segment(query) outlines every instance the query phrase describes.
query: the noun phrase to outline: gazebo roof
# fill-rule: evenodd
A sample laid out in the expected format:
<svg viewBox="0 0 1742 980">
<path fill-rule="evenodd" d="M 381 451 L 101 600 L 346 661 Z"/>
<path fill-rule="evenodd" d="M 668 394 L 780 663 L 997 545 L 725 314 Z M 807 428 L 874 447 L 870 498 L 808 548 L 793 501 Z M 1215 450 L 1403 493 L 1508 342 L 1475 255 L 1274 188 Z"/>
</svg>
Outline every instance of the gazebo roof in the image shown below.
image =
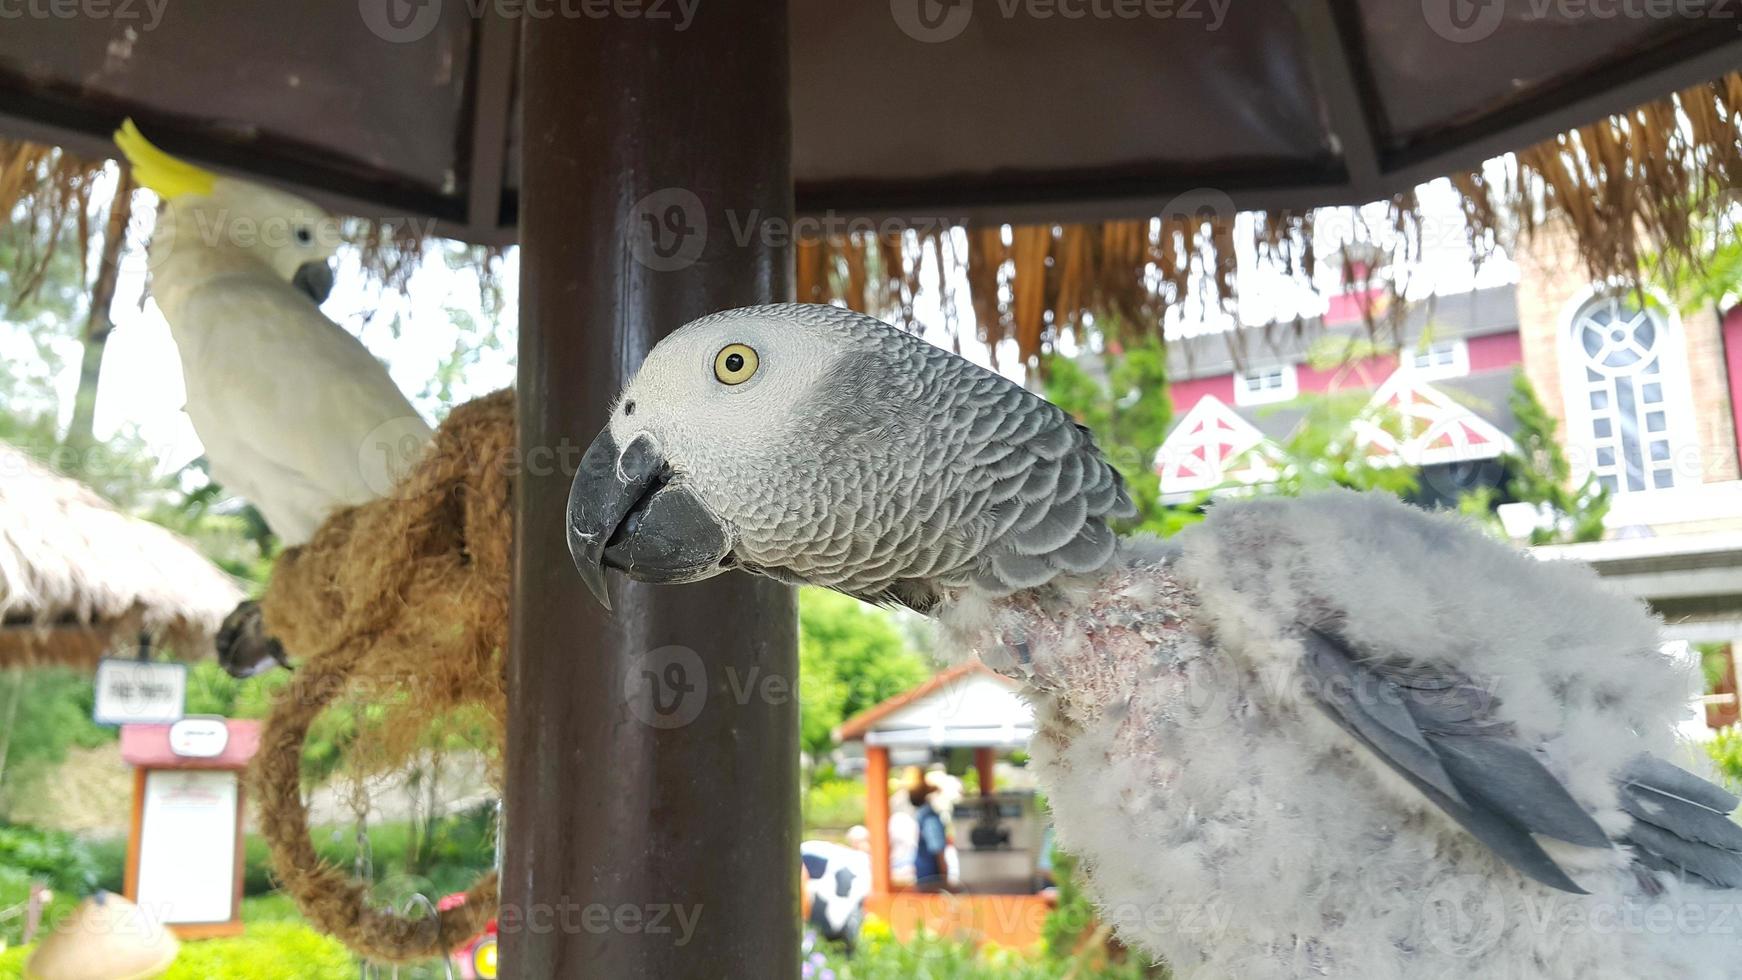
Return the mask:
<svg viewBox="0 0 1742 980">
<path fill-rule="evenodd" d="M 813 0 L 792 5 L 794 173 L 799 211 L 830 217 L 931 214 L 955 220 L 1078 221 L 1152 216 L 1179 193 L 1210 186 L 1247 209 L 1374 201 L 1722 74 L 1737 63 L 1742 37 L 1724 17 L 1600 17 L 1552 3 L 1539 15 L 1516 3 L 1473 4 L 1468 23 L 1452 17 L 1462 3 L 1314 0 L 1286 4 L 1121 0 L 1029 0 L 936 5 L 928 0 Z M 113 127 L 128 114 L 167 149 L 210 165 L 288 184 L 353 214 L 439 219 L 438 234 L 495 244 L 515 237 L 521 148 L 517 86 L 519 21 L 504 17 L 504 4 L 441 0 L 420 4 L 285 4 L 250 0 L 183 0 L 129 6 L 133 17 L 14 17 L 0 34 L 0 133 L 106 157 Z M 674 31 L 693 4 L 639 5 L 668 14 Z M 548 15 L 591 16 L 589 4 L 545 5 Z M 574 92 L 576 112 L 586 112 L 588 93 Z"/>
<path fill-rule="evenodd" d="M 185 540 L 158 525 L 123 514 L 83 484 L 48 469 L 17 448 L 0 443 L 0 667 L 43 661 L 88 665 L 118 644 L 131 642 L 140 631 L 150 632 L 186 657 L 205 653 L 223 619 L 245 596 L 235 582 Z"/>
<path fill-rule="evenodd" d="M 904 747 L 979 747 L 1020 748 L 1027 744 L 1034 731 L 1033 709 L 1019 696 L 1020 685 L 996 673 L 976 660 L 952 667 L 909 690 L 862 711 L 839 726 L 833 734 L 837 742 L 862 740 L 869 746 Z"/>
</svg>

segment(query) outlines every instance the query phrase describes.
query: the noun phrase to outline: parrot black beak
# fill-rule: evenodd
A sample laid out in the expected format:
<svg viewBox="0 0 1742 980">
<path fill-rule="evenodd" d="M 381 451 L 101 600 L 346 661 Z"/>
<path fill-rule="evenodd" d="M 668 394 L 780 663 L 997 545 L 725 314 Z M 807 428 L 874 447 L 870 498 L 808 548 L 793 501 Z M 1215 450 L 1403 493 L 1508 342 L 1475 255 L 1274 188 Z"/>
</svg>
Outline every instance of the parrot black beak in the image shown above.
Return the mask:
<svg viewBox="0 0 1742 980">
<path fill-rule="evenodd" d="M 617 568 L 635 580 L 656 583 L 676 583 L 700 580 L 718 573 L 730 549 L 728 530 L 683 483 L 672 479 L 670 469 L 650 438 L 641 435 L 620 451 L 608 430 L 601 432 L 584 455 L 571 488 L 567 514 L 567 535 L 570 551 L 580 575 L 599 602 L 610 609 L 603 568 Z"/>
<path fill-rule="evenodd" d="M 310 297 L 318 307 L 330 296 L 335 283 L 335 274 L 330 262 L 307 262 L 299 268 L 292 279 L 293 288 Z"/>
</svg>

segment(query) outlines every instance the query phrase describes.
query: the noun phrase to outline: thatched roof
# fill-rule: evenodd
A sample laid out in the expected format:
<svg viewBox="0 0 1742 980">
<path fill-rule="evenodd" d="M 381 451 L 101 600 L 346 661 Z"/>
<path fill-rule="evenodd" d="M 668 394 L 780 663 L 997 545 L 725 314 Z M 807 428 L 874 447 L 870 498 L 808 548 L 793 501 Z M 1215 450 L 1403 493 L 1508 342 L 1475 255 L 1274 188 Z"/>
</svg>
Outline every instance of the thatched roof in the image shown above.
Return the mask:
<svg viewBox="0 0 1742 980">
<path fill-rule="evenodd" d="M 905 223 L 800 239 L 796 250 L 799 300 L 837 303 L 912 325 L 914 296 L 923 289 L 939 294 L 945 317 L 952 317 L 959 297 L 974 311 L 971 335 L 988 344 L 1014 339 L 1024 360 L 1034 358 L 1089 317 L 1116 318 L 1126 329 L 1157 330 L 1168 307 L 1191 301 L 1233 309 L 1238 245 L 1248 245 L 1259 261 L 1310 282 L 1314 272 L 1312 211 L 1255 212 L 1238 224 L 1230 195 L 1212 187 L 1180 194 L 1150 217 L 1094 223 L 1033 225 Z M 1639 279 L 1654 254 L 1697 266 L 1710 239 L 1708 225 L 1742 187 L 1742 74 L 1733 73 L 1522 148 L 1494 166 L 1447 174 L 1461 200 L 1465 234 L 1476 257 L 1550 222 L 1568 225 L 1594 278 Z M 21 250 L 21 263 L 52 245 L 40 230 L 79 220 L 82 241 L 90 227 L 92 176 L 110 164 L 23 142 L 0 140 L 0 222 L 21 214 L 34 219 L 41 248 Z M 387 283 L 402 281 L 418 244 L 408 227 L 357 222 L 365 269 Z M 1355 233 L 1394 243 L 1386 258 L 1400 269 L 1419 253 L 1424 225 L 1413 192 L 1391 198 L 1385 228 Z"/>
<path fill-rule="evenodd" d="M 142 630 L 186 658 L 205 654 L 222 620 L 244 597 L 236 582 L 207 560 L 192 544 L 160 526 L 123 514 L 83 484 L 52 471 L 14 447 L 0 443 L 0 667 L 45 661 L 88 666 L 109 650 L 131 645 Z"/>
<path fill-rule="evenodd" d="M 1252 212 L 1250 222 L 1239 224 L 1227 194 L 1208 188 L 1177 197 L 1164 212 L 1145 219 L 1074 225 L 969 227 L 963 252 L 958 238 L 937 230 L 917 235 L 848 235 L 799 243 L 797 269 L 801 301 L 842 302 L 856 309 L 910 322 L 914 295 L 923 287 L 941 293 L 946 312 L 956 306 L 951 272 L 963 272 L 979 340 L 989 343 L 1014 339 L 1024 360 L 1035 357 L 1088 316 L 1116 316 L 1128 329 L 1157 330 L 1168 307 L 1191 300 L 1233 310 L 1238 226 L 1257 260 L 1310 282 L 1314 273 L 1313 212 Z M 1465 233 L 1475 259 L 1553 222 L 1568 226 L 1593 279 L 1640 280 L 1655 255 L 1699 265 L 1711 241 L 1709 229 L 1742 188 L 1742 74 L 1733 73 L 1521 149 L 1490 167 L 1446 174 L 1461 199 Z M 1392 197 L 1383 235 L 1402 241 L 1381 262 L 1374 286 L 1396 286 L 1384 273 L 1386 260 L 1400 267 L 1419 254 L 1424 224 L 1414 193 Z M 1355 228 L 1356 236 L 1383 237 L 1377 230 Z"/>
</svg>

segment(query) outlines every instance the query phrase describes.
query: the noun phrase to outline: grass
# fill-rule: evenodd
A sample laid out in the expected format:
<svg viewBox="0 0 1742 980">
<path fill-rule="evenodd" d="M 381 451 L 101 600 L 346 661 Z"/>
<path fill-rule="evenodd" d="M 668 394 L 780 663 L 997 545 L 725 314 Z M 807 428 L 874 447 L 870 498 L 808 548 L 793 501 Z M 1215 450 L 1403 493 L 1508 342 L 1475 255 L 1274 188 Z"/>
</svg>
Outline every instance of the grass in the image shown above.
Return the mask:
<svg viewBox="0 0 1742 980">
<path fill-rule="evenodd" d="M 866 801 L 864 781 L 859 779 L 831 779 L 813 786 L 805 794 L 803 812 L 806 838 L 817 836 L 812 830 L 843 831 L 851 826 L 864 823 Z"/>
</svg>

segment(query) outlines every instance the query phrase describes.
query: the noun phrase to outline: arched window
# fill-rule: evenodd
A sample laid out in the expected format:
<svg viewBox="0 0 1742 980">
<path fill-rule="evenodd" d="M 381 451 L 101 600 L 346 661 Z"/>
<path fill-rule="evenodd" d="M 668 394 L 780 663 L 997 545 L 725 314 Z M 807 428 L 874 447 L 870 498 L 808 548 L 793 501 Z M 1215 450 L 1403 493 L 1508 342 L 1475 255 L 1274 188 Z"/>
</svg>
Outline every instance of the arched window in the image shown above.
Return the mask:
<svg viewBox="0 0 1742 980">
<path fill-rule="evenodd" d="M 1696 482 L 1678 473 L 1678 462 L 1690 447 L 1686 367 L 1672 321 L 1658 310 L 1641 305 L 1632 293 L 1600 295 L 1582 305 L 1573 315 L 1566 344 L 1562 346 L 1564 388 L 1569 420 L 1569 444 L 1582 466 L 1612 492 L 1620 493 L 1673 488 L 1679 481 Z"/>
</svg>

